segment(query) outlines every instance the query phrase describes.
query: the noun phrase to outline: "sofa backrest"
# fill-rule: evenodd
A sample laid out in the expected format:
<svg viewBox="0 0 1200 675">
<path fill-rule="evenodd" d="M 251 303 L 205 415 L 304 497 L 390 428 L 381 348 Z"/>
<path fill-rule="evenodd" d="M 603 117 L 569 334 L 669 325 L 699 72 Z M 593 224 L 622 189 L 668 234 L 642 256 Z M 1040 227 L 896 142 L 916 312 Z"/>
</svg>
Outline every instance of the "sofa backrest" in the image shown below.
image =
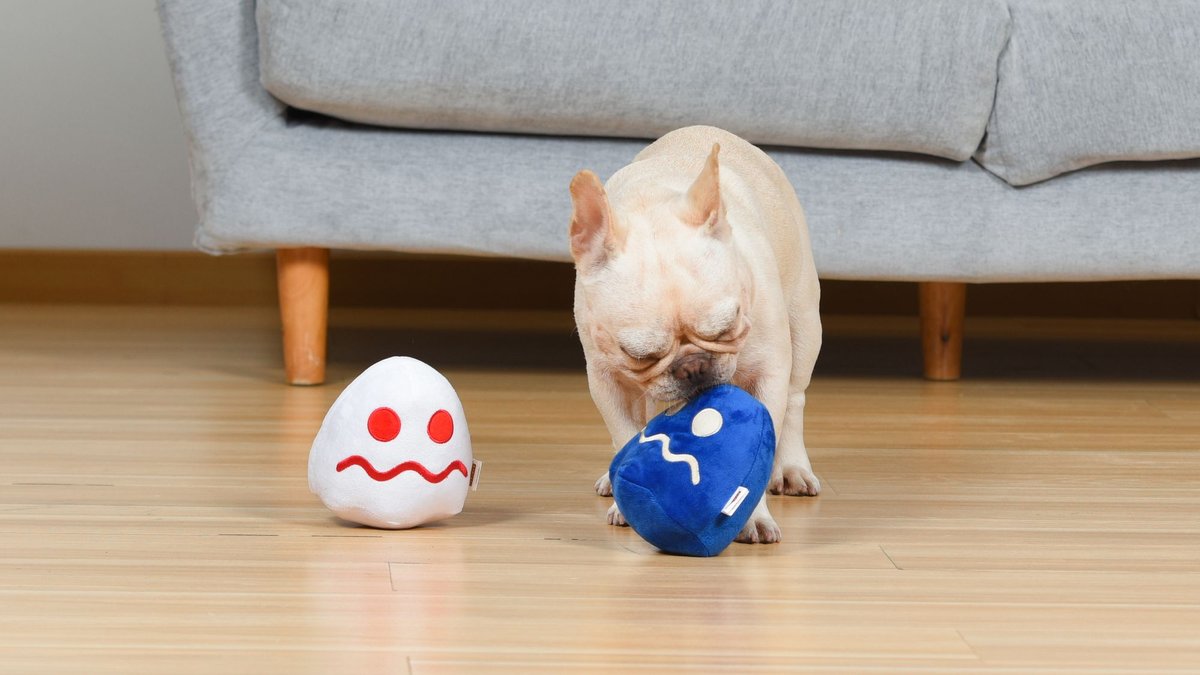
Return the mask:
<svg viewBox="0 0 1200 675">
<path fill-rule="evenodd" d="M 1008 16 L 1001 0 L 806 0 L 802 2 L 697 0 L 621 3 L 573 0 L 258 0 L 261 81 L 272 94 L 289 105 L 356 122 L 408 128 L 652 138 L 684 125 L 718 125 L 760 144 L 917 152 L 964 161 L 978 148 L 991 110 L 996 84 L 996 63 L 1007 38 Z"/>
<path fill-rule="evenodd" d="M 1121 160 L 1162 160 L 1200 157 L 1200 0 L 1008 0 L 1012 19 L 1012 35 L 1000 62 L 996 102 L 984 145 L 976 157 L 983 166 L 1015 186 L 1029 184 L 1087 166 Z"/>
</svg>

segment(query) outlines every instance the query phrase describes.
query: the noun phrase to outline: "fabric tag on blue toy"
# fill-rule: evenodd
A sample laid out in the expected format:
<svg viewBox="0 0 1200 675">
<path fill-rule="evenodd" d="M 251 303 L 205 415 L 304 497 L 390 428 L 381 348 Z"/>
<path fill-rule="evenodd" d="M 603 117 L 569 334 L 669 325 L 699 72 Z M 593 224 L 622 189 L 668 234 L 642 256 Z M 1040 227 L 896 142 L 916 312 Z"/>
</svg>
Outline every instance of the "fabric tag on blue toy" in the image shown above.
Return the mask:
<svg viewBox="0 0 1200 675">
<path fill-rule="evenodd" d="M 728 516 L 734 515 L 746 497 L 749 493 L 749 489 L 744 486 L 739 486 L 723 508 L 721 509 L 721 513 Z"/>
<path fill-rule="evenodd" d="M 733 385 L 723 385 L 704 391 L 681 408 L 658 415 L 616 455 L 609 469 L 615 502 L 631 527 L 648 542 L 668 553 L 698 556 L 715 556 L 725 549 L 743 528 L 766 489 L 772 467 L 776 439 L 773 425 L 766 407 L 745 391 Z"/>
</svg>

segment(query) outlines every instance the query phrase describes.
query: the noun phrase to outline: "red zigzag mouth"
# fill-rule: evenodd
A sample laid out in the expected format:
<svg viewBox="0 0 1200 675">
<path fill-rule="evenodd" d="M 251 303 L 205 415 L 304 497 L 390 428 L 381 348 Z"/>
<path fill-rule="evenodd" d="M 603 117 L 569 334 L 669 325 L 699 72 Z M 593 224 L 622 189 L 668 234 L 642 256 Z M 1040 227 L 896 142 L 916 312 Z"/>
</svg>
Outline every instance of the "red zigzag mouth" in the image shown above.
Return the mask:
<svg viewBox="0 0 1200 675">
<path fill-rule="evenodd" d="M 442 471 L 436 474 L 432 472 L 423 465 L 415 461 L 406 461 L 385 472 L 380 472 L 365 458 L 359 455 L 353 455 L 339 462 L 336 468 L 339 473 L 352 466 L 360 466 L 368 476 L 376 481 L 383 482 L 390 480 L 400 474 L 409 471 L 417 473 L 428 482 L 436 484 L 442 482 L 451 474 L 456 471 L 460 472 L 464 477 L 468 476 L 468 471 L 464 463 L 460 460 L 454 460 Z"/>
</svg>

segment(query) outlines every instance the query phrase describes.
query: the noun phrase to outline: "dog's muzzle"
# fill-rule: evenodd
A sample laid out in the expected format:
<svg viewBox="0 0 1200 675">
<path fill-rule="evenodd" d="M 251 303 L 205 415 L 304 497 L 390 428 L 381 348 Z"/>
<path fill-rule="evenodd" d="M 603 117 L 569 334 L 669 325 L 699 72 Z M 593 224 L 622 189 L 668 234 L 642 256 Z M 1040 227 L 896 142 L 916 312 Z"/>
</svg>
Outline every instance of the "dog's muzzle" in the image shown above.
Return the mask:
<svg viewBox="0 0 1200 675">
<path fill-rule="evenodd" d="M 672 376 L 679 384 L 684 385 L 692 389 L 698 389 L 713 383 L 713 376 L 714 372 L 712 355 L 708 353 L 698 353 L 685 356 L 678 359 L 669 366 L 669 371 Z"/>
</svg>

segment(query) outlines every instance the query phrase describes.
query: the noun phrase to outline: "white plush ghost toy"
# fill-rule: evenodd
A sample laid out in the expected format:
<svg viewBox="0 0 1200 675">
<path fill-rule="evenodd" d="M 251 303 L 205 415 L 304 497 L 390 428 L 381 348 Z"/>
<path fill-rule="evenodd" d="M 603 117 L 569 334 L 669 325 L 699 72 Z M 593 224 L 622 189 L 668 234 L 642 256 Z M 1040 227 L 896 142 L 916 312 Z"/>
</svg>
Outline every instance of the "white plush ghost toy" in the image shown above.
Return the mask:
<svg viewBox="0 0 1200 675">
<path fill-rule="evenodd" d="M 460 399 L 447 379 L 427 364 L 409 357 L 392 357 L 372 365 L 347 386 L 329 410 L 310 450 L 308 474 L 310 488 L 330 510 L 343 519 L 380 528 L 409 528 L 460 513 L 478 468 L 473 459 L 469 432 Z"/>
</svg>

